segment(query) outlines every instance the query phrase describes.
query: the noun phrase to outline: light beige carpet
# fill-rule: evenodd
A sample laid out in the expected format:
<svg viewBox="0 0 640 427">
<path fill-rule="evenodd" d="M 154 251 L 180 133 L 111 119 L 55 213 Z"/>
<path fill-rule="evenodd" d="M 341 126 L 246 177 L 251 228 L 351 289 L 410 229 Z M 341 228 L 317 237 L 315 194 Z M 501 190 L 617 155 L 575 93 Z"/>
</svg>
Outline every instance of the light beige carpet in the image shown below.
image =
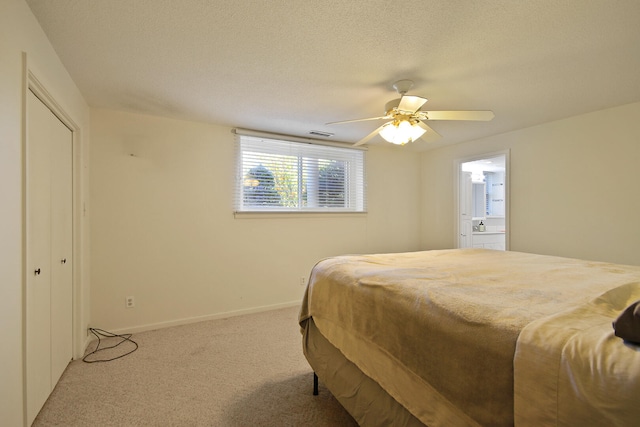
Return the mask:
<svg viewBox="0 0 640 427">
<path fill-rule="evenodd" d="M 356 426 L 355 422 L 320 382 L 320 395 L 312 396 L 313 374 L 302 353 L 301 336 L 297 322 L 298 307 L 272 311 L 192 324 L 136 334 L 131 338 L 139 344 L 139 349 L 126 357 L 109 362 L 87 364 L 80 360 L 72 361 L 35 421 L 34 426 L 325 426 Z M 107 357 L 123 353 L 132 348 L 129 342 L 100 356 Z"/>
</svg>

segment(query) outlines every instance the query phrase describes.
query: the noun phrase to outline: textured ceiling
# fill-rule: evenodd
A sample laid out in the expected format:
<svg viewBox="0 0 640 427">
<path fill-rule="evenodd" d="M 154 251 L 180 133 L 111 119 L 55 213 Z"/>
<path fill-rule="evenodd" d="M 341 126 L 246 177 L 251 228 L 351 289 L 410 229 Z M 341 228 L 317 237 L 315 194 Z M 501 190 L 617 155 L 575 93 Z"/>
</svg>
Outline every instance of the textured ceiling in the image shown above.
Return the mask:
<svg viewBox="0 0 640 427">
<path fill-rule="evenodd" d="M 640 2 L 636 0 L 436 0 L 395 2 L 372 0 L 285 0 L 257 1 L 180 0 L 26 0 L 89 105 L 306 137 L 313 130 L 335 133 L 333 140 L 355 142 L 383 123 L 369 122 L 327 126 L 326 122 L 382 115 L 385 102 L 398 97 L 391 85 L 402 78 L 416 82 L 409 94 L 427 97 L 426 110 L 493 110 L 496 118 L 490 122 L 429 122 L 430 126 L 444 137 L 435 143 L 416 141 L 411 149 L 419 150 L 465 141 L 640 100 Z M 370 143 L 384 144 L 379 136 Z"/>
</svg>

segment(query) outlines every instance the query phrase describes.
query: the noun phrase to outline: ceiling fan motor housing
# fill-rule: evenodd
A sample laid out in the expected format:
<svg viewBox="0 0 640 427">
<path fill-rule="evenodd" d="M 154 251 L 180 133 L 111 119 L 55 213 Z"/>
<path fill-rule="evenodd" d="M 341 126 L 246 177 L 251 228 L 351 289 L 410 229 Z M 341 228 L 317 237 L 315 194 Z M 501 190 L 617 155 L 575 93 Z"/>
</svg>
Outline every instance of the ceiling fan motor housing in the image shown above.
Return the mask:
<svg viewBox="0 0 640 427">
<path fill-rule="evenodd" d="M 385 106 L 385 112 L 386 114 L 390 114 L 391 113 L 393 109 L 398 107 L 401 100 L 401 98 L 397 98 L 386 103 Z"/>
</svg>

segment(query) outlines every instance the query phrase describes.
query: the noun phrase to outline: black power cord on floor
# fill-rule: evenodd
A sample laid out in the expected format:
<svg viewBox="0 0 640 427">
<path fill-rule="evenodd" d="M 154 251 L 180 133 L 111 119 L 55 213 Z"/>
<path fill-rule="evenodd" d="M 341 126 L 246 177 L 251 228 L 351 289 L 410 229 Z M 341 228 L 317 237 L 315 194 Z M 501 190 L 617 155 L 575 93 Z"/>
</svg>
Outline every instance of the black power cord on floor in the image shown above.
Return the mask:
<svg viewBox="0 0 640 427">
<path fill-rule="evenodd" d="M 132 334 L 125 334 L 121 335 L 95 328 L 89 328 L 89 330 L 98 340 L 95 350 L 85 355 L 82 360 L 87 363 L 106 362 L 115 360 L 126 356 L 132 353 L 138 349 L 138 344 L 131 339 Z M 99 352 L 117 347 L 124 342 L 130 342 L 135 346 L 132 350 L 118 356 L 107 359 L 88 360 L 89 357 Z M 118 343 L 108 347 L 100 348 L 101 340 L 101 336 L 107 338 L 118 338 L 122 339 Z"/>
</svg>

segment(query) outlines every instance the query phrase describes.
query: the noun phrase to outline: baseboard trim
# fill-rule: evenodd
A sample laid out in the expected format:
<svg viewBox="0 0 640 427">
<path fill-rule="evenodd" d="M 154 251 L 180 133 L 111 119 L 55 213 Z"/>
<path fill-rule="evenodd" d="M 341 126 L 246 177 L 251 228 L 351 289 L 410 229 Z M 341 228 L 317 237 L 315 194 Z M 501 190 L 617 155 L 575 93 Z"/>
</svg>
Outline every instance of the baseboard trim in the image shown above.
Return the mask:
<svg viewBox="0 0 640 427">
<path fill-rule="evenodd" d="M 300 306 L 301 302 L 299 300 L 289 302 L 263 306 L 225 312 L 208 315 L 192 317 L 150 324 L 128 327 L 116 330 L 109 331 L 116 334 L 136 333 L 159 329 L 206 321 L 233 317 L 243 315 L 256 313 L 292 307 Z"/>
</svg>

